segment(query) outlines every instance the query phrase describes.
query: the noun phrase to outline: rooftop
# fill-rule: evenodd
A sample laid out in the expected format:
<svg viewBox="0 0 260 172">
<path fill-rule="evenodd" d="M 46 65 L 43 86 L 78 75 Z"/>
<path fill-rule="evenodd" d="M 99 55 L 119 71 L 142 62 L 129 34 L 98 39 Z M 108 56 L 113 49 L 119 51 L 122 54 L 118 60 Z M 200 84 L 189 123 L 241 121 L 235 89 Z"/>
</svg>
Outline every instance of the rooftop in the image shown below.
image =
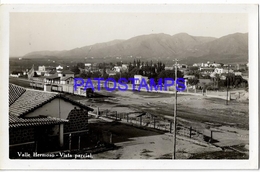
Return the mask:
<svg viewBox="0 0 260 172">
<path fill-rule="evenodd" d="M 19 118 L 19 117 L 15 115 L 9 114 L 9 127 L 12 128 L 22 127 L 35 126 L 50 125 L 54 125 L 68 122 L 68 120 L 61 119 L 59 118 L 51 117 L 47 116 L 34 118 Z"/>
<path fill-rule="evenodd" d="M 15 84 L 10 84 L 9 87 L 9 112 L 11 115 L 22 116 L 29 113 L 51 101 L 56 98 L 59 98 L 85 109 L 90 110 L 88 111 L 93 111 L 93 109 L 85 105 L 73 100 L 66 97 L 57 93 L 40 91 L 41 90 L 36 90 L 26 89 L 22 87 L 14 85 Z"/>
<path fill-rule="evenodd" d="M 61 72 L 63 73 L 61 74 L 73 74 L 75 73 L 69 70 L 65 70 Z"/>
</svg>

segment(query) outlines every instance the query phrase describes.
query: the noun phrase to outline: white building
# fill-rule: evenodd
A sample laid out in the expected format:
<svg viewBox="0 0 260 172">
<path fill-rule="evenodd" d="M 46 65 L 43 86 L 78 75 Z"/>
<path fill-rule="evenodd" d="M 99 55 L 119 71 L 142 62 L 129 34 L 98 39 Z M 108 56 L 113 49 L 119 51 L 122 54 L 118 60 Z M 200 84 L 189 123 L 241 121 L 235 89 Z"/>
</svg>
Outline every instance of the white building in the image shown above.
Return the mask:
<svg viewBox="0 0 260 172">
<path fill-rule="evenodd" d="M 235 76 L 242 76 L 242 72 L 234 72 Z"/>
<path fill-rule="evenodd" d="M 56 67 L 56 70 L 63 70 L 63 67 L 59 65 L 59 66 Z"/>
<path fill-rule="evenodd" d="M 215 68 L 214 72 L 218 74 L 228 73 L 232 73 L 235 72 L 231 69 L 227 70 L 229 69 L 217 68 Z"/>
<path fill-rule="evenodd" d="M 122 70 L 122 66 L 114 66 L 113 70 L 116 72 L 120 72 Z"/>
<path fill-rule="evenodd" d="M 145 80 L 147 84 L 149 84 L 148 81 L 148 77 L 140 75 L 134 75 L 135 83 L 135 85 L 138 85 L 142 82 L 140 81 L 144 79 Z"/>
</svg>

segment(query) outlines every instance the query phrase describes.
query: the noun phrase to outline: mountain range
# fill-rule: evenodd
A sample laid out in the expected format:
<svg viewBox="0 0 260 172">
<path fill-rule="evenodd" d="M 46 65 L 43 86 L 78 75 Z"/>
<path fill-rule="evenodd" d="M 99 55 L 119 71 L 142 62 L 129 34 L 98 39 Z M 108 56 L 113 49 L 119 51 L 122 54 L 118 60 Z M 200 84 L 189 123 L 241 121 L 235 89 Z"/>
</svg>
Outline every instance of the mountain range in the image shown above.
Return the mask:
<svg viewBox="0 0 260 172">
<path fill-rule="evenodd" d="M 215 61 L 225 63 L 248 62 L 248 33 L 237 33 L 231 34 L 218 38 L 211 37 L 193 36 L 186 33 L 182 33 L 171 35 L 160 33 L 159 34 L 141 35 L 125 40 L 113 40 L 113 41 L 86 46 L 69 50 L 59 51 L 38 51 L 29 53 L 23 56 L 25 58 L 40 58 L 49 57 L 61 59 L 75 59 L 89 61 L 102 61 L 107 60 L 108 62 L 119 61 L 131 61 L 135 58 L 141 58 L 143 61 L 148 60 L 159 60 L 165 62 L 172 62 L 173 59 L 177 58 L 184 63 L 190 63 L 208 61 Z"/>
</svg>

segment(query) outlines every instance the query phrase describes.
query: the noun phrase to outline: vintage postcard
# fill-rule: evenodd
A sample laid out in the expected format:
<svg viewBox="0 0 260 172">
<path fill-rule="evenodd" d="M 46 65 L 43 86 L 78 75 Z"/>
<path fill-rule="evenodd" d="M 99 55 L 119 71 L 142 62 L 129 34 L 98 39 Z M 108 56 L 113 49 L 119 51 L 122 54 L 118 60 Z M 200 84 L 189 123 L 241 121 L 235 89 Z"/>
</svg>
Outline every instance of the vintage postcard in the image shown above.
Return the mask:
<svg viewBox="0 0 260 172">
<path fill-rule="evenodd" d="M 1 88 L 3 112 L 1 116 L 1 130 L 6 142 L 1 145 L 1 150 L 5 155 L 0 162 L 2 169 L 191 169 L 253 169 L 258 167 L 258 41 L 258 5 L 251 4 L 209 5 L 148 5 L 58 5 L 53 6 L 43 5 L 5 5 L 1 7 L 1 34 L 3 42 L 1 70 L 4 75 Z"/>
</svg>

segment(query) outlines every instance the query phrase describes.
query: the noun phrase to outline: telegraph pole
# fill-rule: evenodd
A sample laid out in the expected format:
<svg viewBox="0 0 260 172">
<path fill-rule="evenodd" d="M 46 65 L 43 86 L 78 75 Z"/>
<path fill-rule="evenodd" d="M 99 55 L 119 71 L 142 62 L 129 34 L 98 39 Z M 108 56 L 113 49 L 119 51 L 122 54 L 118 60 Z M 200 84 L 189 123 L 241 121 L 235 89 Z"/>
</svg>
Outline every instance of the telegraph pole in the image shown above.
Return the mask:
<svg viewBox="0 0 260 172">
<path fill-rule="evenodd" d="M 228 85 L 229 78 L 228 80 L 229 76 L 229 64 L 228 67 L 228 73 L 226 78 L 227 86 L 227 92 L 226 105 L 228 105 L 228 88 L 229 90 Z"/>
<path fill-rule="evenodd" d="M 175 61 L 175 94 L 174 109 L 174 126 L 173 141 L 173 154 L 172 159 L 176 159 L 176 138 L 177 130 L 176 132 L 177 126 L 177 88 L 176 90 L 177 84 L 176 85 L 177 75 L 177 65 L 178 59 L 173 60 Z"/>
</svg>

